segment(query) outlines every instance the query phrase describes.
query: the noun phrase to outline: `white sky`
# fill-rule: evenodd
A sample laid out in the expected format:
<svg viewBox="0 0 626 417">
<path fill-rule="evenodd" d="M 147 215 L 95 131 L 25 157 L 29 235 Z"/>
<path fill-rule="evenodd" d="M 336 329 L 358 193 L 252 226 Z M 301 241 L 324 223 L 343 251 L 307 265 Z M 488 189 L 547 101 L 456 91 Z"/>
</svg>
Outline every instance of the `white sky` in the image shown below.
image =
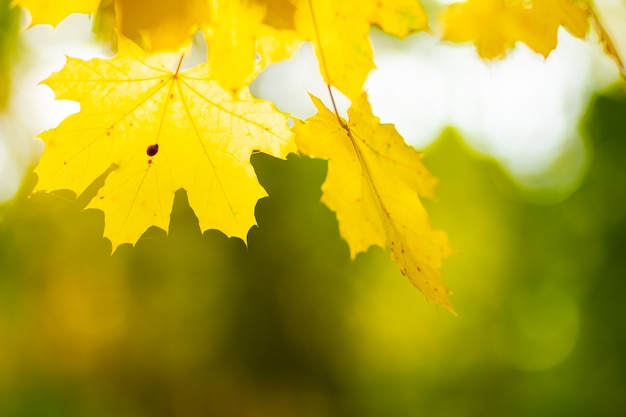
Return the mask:
<svg viewBox="0 0 626 417">
<path fill-rule="evenodd" d="M 436 138 L 445 126 L 454 126 L 474 148 L 498 158 L 518 177 L 542 172 L 558 156 L 565 142 L 577 139 L 577 123 L 593 91 L 616 79 L 617 71 L 596 45 L 580 41 L 562 31 L 557 50 L 546 60 L 521 45 L 503 61 L 488 64 L 478 58 L 473 47 L 441 43 L 433 35 L 419 34 L 402 41 L 380 33 L 372 33 L 377 69 L 370 74 L 366 84 L 374 112 L 382 121 L 395 124 L 408 143 L 421 149 Z M 15 69 L 14 84 L 8 112 L 0 116 L 0 203 L 13 195 L 26 169 L 36 161 L 41 151 L 41 143 L 31 140 L 37 133 L 55 126 L 66 116 L 79 108 L 75 102 L 54 102 L 52 91 L 37 83 L 64 64 L 64 54 L 85 58 L 98 55 L 99 49 L 90 32 L 90 20 L 85 16 L 73 15 L 53 31 L 49 26 L 34 27 L 24 34 L 26 46 L 22 59 Z M 328 94 L 310 47 L 306 44 L 294 58 L 271 67 L 254 84 L 255 94 L 274 101 L 280 109 L 302 118 L 312 115 L 315 109 L 307 96 L 309 92 L 320 97 L 329 105 Z M 609 14 L 615 28 L 626 21 L 626 6 L 622 5 Z M 345 109 L 350 103 L 338 93 L 340 107 Z"/>
</svg>

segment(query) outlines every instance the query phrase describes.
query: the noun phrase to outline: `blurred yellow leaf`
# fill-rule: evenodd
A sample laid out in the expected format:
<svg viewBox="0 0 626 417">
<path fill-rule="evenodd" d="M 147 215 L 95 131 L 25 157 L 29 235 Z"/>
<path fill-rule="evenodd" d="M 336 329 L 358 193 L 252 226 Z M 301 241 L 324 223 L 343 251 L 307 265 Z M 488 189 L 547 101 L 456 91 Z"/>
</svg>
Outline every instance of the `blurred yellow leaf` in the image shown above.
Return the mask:
<svg viewBox="0 0 626 417">
<path fill-rule="evenodd" d="M 191 40 L 192 35 L 204 24 L 209 22 L 209 3 L 205 0 L 183 0 L 179 1 L 163 0 L 115 0 L 115 6 L 117 18 L 117 25 L 119 33 L 134 41 L 148 51 L 170 51 L 179 49 L 187 45 Z"/>
<path fill-rule="evenodd" d="M 385 32 L 401 38 L 415 31 L 428 29 L 428 19 L 419 2 L 415 0 L 395 0 L 391 1 L 377 1 L 372 15 L 371 22 L 377 25 Z"/>
<path fill-rule="evenodd" d="M 295 8 L 294 0 L 253 0 L 254 3 L 265 5 L 266 9 L 265 17 L 263 22 L 269 26 L 279 30 L 294 30 L 295 28 L 294 24 Z"/>
<path fill-rule="evenodd" d="M 432 197 L 436 179 L 432 177 L 423 164 L 419 153 L 407 145 L 391 124 L 380 124 L 379 119 L 372 115 L 367 96 L 364 92 L 349 108 L 349 121 L 340 120 L 316 98 L 311 97 L 319 113 L 303 122 L 297 120 L 295 128 L 298 148 L 305 154 L 329 160 L 327 179 L 324 184 L 322 201 L 337 214 L 341 236 L 348 242 L 353 257 L 373 245 L 390 248 L 392 256 L 403 274 L 429 299 L 451 310 L 447 297 L 448 291 L 442 282 L 439 270 L 443 259 L 452 252 L 446 234 L 432 228 L 427 213 L 420 200 L 420 196 Z"/>
<path fill-rule="evenodd" d="M 257 72 L 273 62 L 291 57 L 301 43 L 293 30 L 293 21 L 294 5 L 288 0 L 226 0 L 212 3 L 210 12 L 211 18 L 204 31 L 208 49 L 208 56 L 215 79 L 227 90 L 236 90 L 250 83 Z"/>
<path fill-rule="evenodd" d="M 527 44 L 530 48 L 546 57 L 557 45 L 557 36 L 559 27 L 562 26 L 570 32 L 573 36 L 584 39 L 589 29 L 589 10 L 584 2 L 576 0 L 534 0 L 523 21 L 524 25 L 519 40 Z"/>
<path fill-rule="evenodd" d="M 623 78 L 626 78 L 626 63 L 623 56 L 624 48 L 620 48 L 616 42 L 612 38 L 607 27 L 595 7 L 592 4 L 590 8 L 592 22 L 594 29 L 605 52 L 617 65 Z M 623 8 L 618 8 L 615 10 L 609 9 L 608 11 L 613 19 L 618 22 L 617 25 L 622 25 L 625 13 Z"/>
<path fill-rule="evenodd" d="M 251 4 L 238 0 L 215 2 L 212 7 L 211 25 L 205 31 L 209 58 L 214 76 L 227 90 L 236 90 L 252 81 L 248 79 L 254 72 L 256 41 L 256 35 L 262 23 L 265 13 L 263 5 Z"/>
<path fill-rule="evenodd" d="M 50 24 L 55 26 L 72 13 L 95 13 L 101 0 L 68 0 L 64 1 L 46 0 L 14 0 L 14 3 L 29 10 L 31 14 L 32 18 L 31 26 L 38 24 Z"/>
<path fill-rule="evenodd" d="M 474 42 L 480 56 L 487 59 L 492 59 L 504 56 L 519 41 L 526 43 L 533 50 L 547 57 L 557 44 L 557 32 L 561 25 L 576 37 L 584 38 L 588 30 L 589 9 L 586 2 L 577 0 L 468 0 L 468 2 L 451 4 L 442 16 L 443 39 L 454 42 Z"/>
<path fill-rule="evenodd" d="M 69 189 L 80 193 L 103 173 L 108 172 L 105 183 L 87 207 L 101 209 L 105 214 L 105 236 L 111 240 L 114 248 L 125 242 L 134 243 L 147 228 L 154 225 L 166 230 L 175 192 L 182 187 L 187 191 L 190 204 L 195 211 L 202 229 L 216 228 L 228 235 L 245 239 L 248 229 L 255 223 L 254 208 L 257 200 L 266 194 L 258 183 L 249 159 L 254 149 L 282 158 L 295 149 L 291 130 L 287 127 L 287 116 L 277 111 L 271 103 L 253 98 L 247 89 L 243 89 L 236 95 L 223 89 L 212 77 L 207 63 L 185 71 L 172 71 L 165 66 L 173 62 L 173 55 L 146 55 L 129 41 L 121 42 L 119 55 L 112 59 L 96 59 L 86 62 L 71 57 L 64 68 L 44 82 L 56 92 L 57 98 L 75 100 L 81 103 L 81 113 L 70 116 L 58 127 L 39 135 L 47 145 L 36 171 L 40 180 L 35 190 Z"/>
<path fill-rule="evenodd" d="M 426 17 L 418 2 L 407 0 L 394 0 L 383 2 L 372 0 L 354 2 L 350 1 L 324 0 L 299 0 L 295 16 L 295 25 L 298 33 L 313 44 L 320 62 L 321 70 L 327 84 L 332 84 L 352 100 L 360 96 L 363 84 L 370 70 L 374 68 L 372 47 L 369 38 L 369 29 L 372 24 L 377 24 L 386 32 L 400 36 L 404 36 L 415 31 L 427 29 Z"/>
</svg>

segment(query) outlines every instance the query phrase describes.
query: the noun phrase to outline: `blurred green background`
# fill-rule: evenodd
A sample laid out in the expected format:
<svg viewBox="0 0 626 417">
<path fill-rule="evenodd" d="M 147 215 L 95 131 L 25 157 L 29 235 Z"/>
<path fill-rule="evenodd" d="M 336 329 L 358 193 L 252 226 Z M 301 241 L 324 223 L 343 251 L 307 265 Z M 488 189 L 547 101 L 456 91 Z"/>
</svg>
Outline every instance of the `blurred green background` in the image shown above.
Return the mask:
<svg viewBox="0 0 626 417">
<path fill-rule="evenodd" d="M 351 261 L 347 245 L 340 239 L 334 215 L 319 202 L 327 163 L 292 155 L 285 162 L 260 154 L 251 157 L 259 179 L 270 195 L 256 205 L 257 226 L 250 230 L 247 244 L 214 231 L 202 233 L 182 191 L 177 194 L 169 235 L 159 229 L 149 229 L 135 246 L 123 245 L 110 257 L 110 243 L 102 238 L 103 216 L 99 211 L 82 210 L 88 199 L 63 192 L 29 195 L 35 177 L 28 177 L 19 196 L 0 208 L 0 417 L 337 416 L 622 416 L 626 410 L 626 321 L 621 304 L 626 291 L 626 97 L 620 90 L 595 97 L 581 126 L 591 158 L 587 172 L 578 189 L 554 204 L 532 202 L 554 200 L 517 187 L 496 163 L 468 149 L 453 130 L 446 131 L 426 152 L 426 163 L 441 182 L 437 202 L 428 204 L 435 226 L 447 230 L 458 253 L 445 262 L 443 270 L 458 317 L 427 303 L 398 271 L 386 252 L 375 247 Z"/>
<path fill-rule="evenodd" d="M 520 187 L 498 163 L 471 150 L 453 129 L 446 130 L 425 152 L 425 163 L 440 180 L 436 202 L 427 202 L 435 226 L 448 232 L 457 253 L 444 263 L 443 273 L 457 317 L 427 302 L 398 271 L 386 251 L 375 247 L 351 261 L 346 243 L 339 236 L 335 215 L 319 202 L 327 163 L 293 155 L 284 162 L 259 153 L 251 161 L 269 196 L 259 201 L 256 210 L 258 225 L 249 231 L 247 243 L 212 230 L 202 233 L 183 191 L 177 193 L 169 231 L 150 228 L 134 247 L 124 244 L 111 256 L 111 244 L 103 238 L 103 213 L 84 209 L 93 189 L 78 197 L 66 191 L 30 195 L 36 178 L 30 173 L 16 197 L 0 206 L 0 417 L 185 417 L 206 416 L 485 417 L 626 416 L 626 318 L 620 301 L 626 294 L 626 94 L 622 88 L 596 95 L 580 124 L 588 161 L 580 182 L 567 190 L 531 190 Z M 0 108 L 8 101 L 15 57 L 20 53 L 18 16 L 8 0 L 0 0 Z M 580 149 L 564 154 L 543 177 L 545 184 L 580 165 Z"/>
</svg>

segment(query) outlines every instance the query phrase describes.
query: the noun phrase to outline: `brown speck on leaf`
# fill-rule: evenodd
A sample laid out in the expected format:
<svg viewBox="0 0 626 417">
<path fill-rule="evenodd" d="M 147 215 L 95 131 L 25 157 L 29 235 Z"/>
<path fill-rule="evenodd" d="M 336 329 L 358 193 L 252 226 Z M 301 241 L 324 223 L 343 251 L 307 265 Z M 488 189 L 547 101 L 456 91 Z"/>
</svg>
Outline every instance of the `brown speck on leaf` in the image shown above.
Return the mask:
<svg viewBox="0 0 626 417">
<path fill-rule="evenodd" d="M 152 157 L 156 155 L 158 153 L 159 149 L 159 145 L 157 144 L 153 144 L 148 146 L 146 152 L 148 156 Z"/>
</svg>

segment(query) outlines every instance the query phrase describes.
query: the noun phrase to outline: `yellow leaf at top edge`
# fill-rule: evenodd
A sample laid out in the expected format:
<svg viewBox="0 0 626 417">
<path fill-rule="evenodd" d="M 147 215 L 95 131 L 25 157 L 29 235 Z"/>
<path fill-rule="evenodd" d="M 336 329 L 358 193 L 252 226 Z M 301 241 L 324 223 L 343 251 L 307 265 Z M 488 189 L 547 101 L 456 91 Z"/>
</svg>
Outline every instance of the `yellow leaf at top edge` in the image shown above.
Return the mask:
<svg viewBox="0 0 626 417">
<path fill-rule="evenodd" d="M 14 4 L 26 8 L 30 11 L 32 18 L 31 26 L 39 24 L 50 24 L 55 26 L 72 13 L 84 13 L 91 14 L 95 13 L 101 0 L 68 0 L 64 1 L 46 0 L 14 0 Z"/>
<path fill-rule="evenodd" d="M 534 0 L 531 7 L 522 18 L 523 22 L 522 27 L 518 34 L 519 40 L 527 44 L 530 48 L 546 57 L 556 48 L 558 40 L 558 30 L 561 25 L 573 35 L 579 38 L 584 38 L 588 32 L 589 26 L 589 11 L 584 2 L 573 0 Z"/>
<path fill-rule="evenodd" d="M 117 19 L 117 27 L 119 33 L 132 40 L 147 51 L 175 51 L 189 44 L 193 35 L 201 26 L 209 21 L 209 3 L 205 0 L 182 0 L 178 1 L 166 0 L 115 0 L 115 8 Z"/>
<path fill-rule="evenodd" d="M 257 52 L 259 57 L 262 70 L 269 65 L 284 59 L 291 58 L 304 41 L 295 32 L 295 0 L 253 0 L 267 4 L 263 24 L 257 34 Z"/>
<path fill-rule="evenodd" d="M 329 0 L 300 0 L 296 12 L 295 21 L 296 31 L 305 39 L 310 40 L 320 63 L 320 70 L 326 83 L 334 86 L 351 99 L 359 96 L 366 78 L 370 71 L 374 67 L 372 46 L 369 40 L 370 18 L 374 9 L 372 1 L 368 0 L 360 2 Z"/>
<path fill-rule="evenodd" d="M 235 91 L 250 84 L 256 74 L 270 64 L 282 59 L 290 58 L 297 49 L 301 42 L 289 27 L 293 27 L 293 17 L 294 5 L 288 0 L 224 0 L 212 3 L 210 12 L 211 16 L 210 23 L 205 26 L 204 33 L 207 44 L 208 57 L 215 78 L 225 89 Z M 285 10 L 279 10 L 284 6 Z"/>
<path fill-rule="evenodd" d="M 608 31 L 607 28 L 599 15 L 597 10 L 592 6 L 590 6 L 590 11 L 592 23 L 595 31 L 598 37 L 598 39 L 603 48 L 605 53 L 614 61 L 619 69 L 622 78 L 626 80 L 626 63 L 623 52 L 625 51 L 620 52 L 620 49 L 614 41 Z M 617 19 L 619 22 L 619 13 Z"/>
<path fill-rule="evenodd" d="M 323 193 L 322 200 L 337 216 L 341 236 L 348 242 L 352 257 L 374 245 L 390 249 L 392 257 L 401 271 L 426 297 L 452 311 L 447 298 L 448 292 L 441 279 L 440 270 L 442 261 L 452 251 L 445 233 L 432 227 L 425 209 L 420 200 L 420 196 L 431 197 L 436 181 L 426 169 L 419 153 L 407 145 L 391 124 L 380 124 L 379 119 L 372 115 L 367 96 L 364 92 L 348 110 L 349 120 L 339 123 L 336 115 L 327 109 L 318 98 L 311 97 L 319 113 L 305 121 L 296 121 L 295 129 L 298 148 L 303 154 L 328 160 L 328 174 L 322 189 Z"/>
<path fill-rule="evenodd" d="M 190 205 L 196 214 L 202 230 L 213 228 L 245 240 L 249 228 L 255 224 L 254 210 L 257 200 L 267 194 L 258 182 L 249 160 L 254 149 L 282 158 L 295 150 L 292 131 L 288 127 L 286 115 L 279 112 L 271 103 L 254 98 L 247 89 L 242 89 L 237 96 L 225 91 L 212 77 L 207 63 L 184 71 L 170 71 L 172 54 L 146 55 L 129 41 L 122 41 L 119 53 L 112 59 L 95 59 L 86 62 L 69 57 L 65 67 L 44 82 L 55 91 L 58 99 L 76 100 L 81 104 L 81 111 L 68 117 L 56 128 L 39 135 L 46 146 L 36 172 L 39 178 L 35 191 L 69 189 L 79 194 L 103 173 L 108 172 L 105 183 L 87 207 L 103 210 L 105 218 L 105 236 L 111 240 L 114 249 L 122 243 L 135 243 L 150 225 L 167 229 L 174 194 L 180 187 L 187 191 Z"/>
<path fill-rule="evenodd" d="M 519 4 L 510 4 L 502 0 L 469 0 L 463 3 L 455 3 L 449 6 L 440 19 L 444 29 L 441 39 L 454 42 L 474 42 L 479 55 L 487 59 L 492 59 L 504 56 L 508 50 L 512 48 L 517 40 L 520 23 L 519 18 L 526 10 Z"/>
<path fill-rule="evenodd" d="M 263 4 L 249 3 L 242 0 L 231 0 L 213 3 L 210 24 L 204 32 L 208 51 L 208 57 L 215 77 L 225 89 L 234 91 L 251 82 L 250 76 L 255 72 L 256 36 L 260 29 L 265 13 L 265 8 Z"/>
<path fill-rule="evenodd" d="M 253 0 L 254 3 L 262 4 L 266 6 L 266 11 L 263 23 L 278 30 L 295 30 L 294 20 L 295 14 L 295 9 L 294 0 Z"/>
<path fill-rule="evenodd" d="M 518 41 L 526 43 L 532 50 L 547 57 L 557 44 L 558 27 L 563 26 L 575 36 L 582 38 L 586 35 L 589 25 L 589 12 L 586 2 L 579 0 L 534 0 L 530 1 L 514 0 L 468 0 L 467 2 L 451 4 L 441 17 L 443 29 L 442 39 L 454 42 L 473 42 L 479 55 L 488 60 L 504 56 Z"/>
<path fill-rule="evenodd" d="M 428 30 L 428 19 L 426 14 L 418 1 L 414 0 L 390 0 L 376 2 L 374 11 L 371 20 L 372 23 L 377 25 L 386 33 L 402 38 L 418 30 Z"/>
<path fill-rule="evenodd" d="M 310 41 L 313 45 L 320 64 L 320 70 L 327 84 L 335 86 L 351 100 L 359 97 L 368 74 L 374 67 L 372 46 L 369 37 L 369 31 L 372 24 L 379 25 L 382 30 L 397 36 L 403 36 L 427 27 L 423 10 L 415 0 L 393 0 L 382 2 L 371 0 L 356 1 L 318 0 L 299 0 L 296 4 L 295 23 L 296 31 L 301 37 Z"/>
<path fill-rule="evenodd" d="M 586 0 L 557 0 L 552 2 L 548 0 L 535 0 L 536 6 L 533 8 L 538 11 L 539 9 L 538 5 L 541 4 L 545 7 L 547 6 L 555 9 L 553 14 L 558 17 L 557 21 L 574 36 L 581 39 L 585 38 L 589 28 L 590 9 Z M 550 11 L 545 12 L 550 14 Z"/>
</svg>

